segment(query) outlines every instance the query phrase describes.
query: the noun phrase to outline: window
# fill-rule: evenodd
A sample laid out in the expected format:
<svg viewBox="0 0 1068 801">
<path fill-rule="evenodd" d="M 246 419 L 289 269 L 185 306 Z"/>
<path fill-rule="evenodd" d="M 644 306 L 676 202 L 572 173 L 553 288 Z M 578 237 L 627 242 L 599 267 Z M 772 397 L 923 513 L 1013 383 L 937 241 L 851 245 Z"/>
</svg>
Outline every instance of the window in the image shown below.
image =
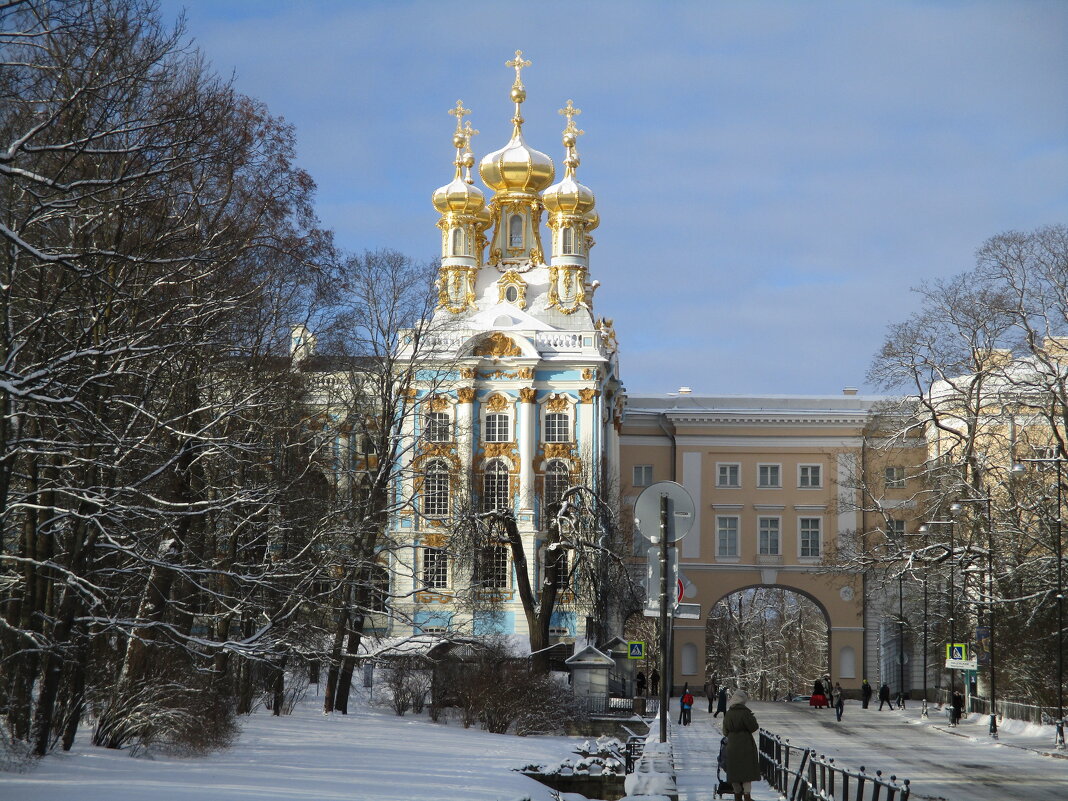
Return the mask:
<svg viewBox="0 0 1068 801">
<path fill-rule="evenodd" d="M 509 248 L 522 248 L 523 244 L 523 218 L 520 214 L 515 214 L 510 217 L 508 230 L 509 232 Z"/>
<path fill-rule="evenodd" d="M 425 547 L 423 551 L 422 570 L 423 584 L 426 589 L 441 589 L 448 587 L 448 561 L 446 552 L 443 548 Z"/>
<path fill-rule="evenodd" d="M 556 586 L 559 591 L 566 591 L 570 590 L 570 568 L 568 554 L 567 550 L 563 548 L 559 548 L 548 553 L 548 558 L 556 560 L 558 571 L 556 579 Z"/>
<path fill-rule="evenodd" d="M 633 470 L 633 486 L 638 487 L 650 486 L 653 482 L 653 470 L 652 465 L 634 465 Z"/>
<path fill-rule="evenodd" d="M 474 579 L 475 583 L 485 588 L 500 589 L 508 587 L 509 583 L 509 563 L 507 546 L 502 544 L 495 544 L 483 547 L 475 564 Z"/>
<path fill-rule="evenodd" d="M 891 519 L 887 521 L 887 537 L 897 542 L 903 542 L 906 531 L 904 520 Z"/>
<path fill-rule="evenodd" d="M 799 465 L 798 487 L 803 488 L 818 488 L 822 486 L 822 480 L 821 465 Z"/>
<path fill-rule="evenodd" d="M 369 608 L 371 612 L 387 612 L 387 601 L 389 594 L 389 571 L 384 565 L 375 564 L 370 566 L 368 579 L 370 583 Z"/>
<path fill-rule="evenodd" d="M 426 416 L 425 433 L 427 441 L 437 443 L 451 441 L 451 423 L 449 414 L 445 412 L 431 412 Z"/>
<path fill-rule="evenodd" d="M 885 485 L 887 489 L 901 489 L 905 488 L 905 467 L 894 466 L 885 468 Z"/>
<path fill-rule="evenodd" d="M 554 461 L 549 463 L 546 468 L 543 500 L 546 508 L 553 504 L 560 502 L 564 493 L 570 485 L 570 472 L 567 465 L 560 461 Z"/>
<path fill-rule="evenodd" d="M 821 518 L 799 518 L 799 556 L 803 558 L 818 558 L 821 554 Z"/>
<path fill-rule="evenodd" d="M 739 519 L 733 516 L 718 516 L 717 521 L 717 555 L 721 557 L 738 557 L 738 541 Z"/>
<path fill-rule="evenodd" d="M 762 464 L 758 466 L 758 487 L 765 488 L 776 488 L 781 487 L 781 466 L 777 464 Z"/>
<path fill-rule="evenodd" d="M 780 529 L 780 519 L 776 517 L 761 517 L 758 522 L 759 546 L 759 555 L 781 555 Z"/>
<path fill-rule="evenodd" d="M 485 422 L 485 433 L 484 440 L 487 442 L 508 442 L 511 438 L 509 414 L 503 413 L 493 413 L 486 415 Z"/>
<path fill-rule="evenodd" d="M 505 297 L 506 301 L 513 304 L 517 302 L 519 298 L 519 290 L 517 286 L 513 285 L 508 285 L 505 289 Z"/>
<path fill-rule="evenodd" d="M 430 517 L 440 517 L 445 516 L 449 513 L 450 491 L 450 479 L 445 463 L 438 461 L 433 461 L 427 467 L 424 475 L 423 494 L 423 515 Z"/>
<path fill-rule="evenodd" d="M 573 232 L 570 226 L 566 226 L 563 228 L 562 241 L 562 255 L 571 255 L 574 253 L 573 248 Z"/>
<path fill-rule="evenodd" d="M 730 464 L 718 464 L 717 487 L 740 487 L 740 465 L 736 463 Z"/>
<path fill-rule="evenodd" d="M 547 413 L 545 416 L 545 425 L 544 438 L 545 442 L 556 443 L 568 442 L 571 440 L 570 431 L 570 416 L 566 413 L 556 413 Z"/>
<path fill-rule="evenodd" d="M 460 228 L 454 228 L 452 231 L 451 254 L 455 256 L 463 255 L 463 234 Z"/>
<path fill-rule="evenodd" d="M 482 511 L 504 510 L 509 508 L 510 495 L 509 490 L 509 473 L 506 465 L 501 460 L 494 460 L 488 464 L 484 474 L 483 481 Z"/>
</svg>

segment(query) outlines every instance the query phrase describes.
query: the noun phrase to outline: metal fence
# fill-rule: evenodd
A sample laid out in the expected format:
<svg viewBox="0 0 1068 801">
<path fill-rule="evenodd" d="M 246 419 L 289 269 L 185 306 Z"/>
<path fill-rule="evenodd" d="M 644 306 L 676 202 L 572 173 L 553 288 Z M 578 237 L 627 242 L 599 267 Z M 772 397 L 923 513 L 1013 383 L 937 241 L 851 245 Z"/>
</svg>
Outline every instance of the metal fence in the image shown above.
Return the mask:
<svg viewBox="0 0 1068 801">
<path fill-rule="evenodd" d="M 998 699 L 997 704 L 997 711 L 999 719 L 1008 719 L 1040 724 L 1052 724 L 1056 722 L 1058 715 L 1058 710 L 1053 707 L 1039 706 Z M 990 699 L 972 696 L 967 699 L 966 711 L 981 715 L 990 715 Z M 937 701 L 944 706 L 950 703 L 949 690 L 941 689 L 935 695 Z"/>
<path fill-rule="evenodd" d="M 833 760 L 812 750 L 789 745 L 789 741 L 764 729 L 759 730 L 761 775 L 788 801 L 908 801 L 911 792 L 910 781 L 906 779 L 899 783 L 896 776 L 884 779 L 880 770 L 874 776 L 867 774 L 864 765 L 856 772 L 836 766 Z"/>
<path fill-rule="evenodd" d="M 598 716 L 623 717 L 630 717 L 637 713 L 645 717 L 651 717 L 656 715 L 659 708 L 659 700 L 651 698 L 644 699 L 644 711 L 635 709 L 635 698 L 615 696 L 603 693 L 589 695 L 584 698 L 586 714 Z"/>
</svg>

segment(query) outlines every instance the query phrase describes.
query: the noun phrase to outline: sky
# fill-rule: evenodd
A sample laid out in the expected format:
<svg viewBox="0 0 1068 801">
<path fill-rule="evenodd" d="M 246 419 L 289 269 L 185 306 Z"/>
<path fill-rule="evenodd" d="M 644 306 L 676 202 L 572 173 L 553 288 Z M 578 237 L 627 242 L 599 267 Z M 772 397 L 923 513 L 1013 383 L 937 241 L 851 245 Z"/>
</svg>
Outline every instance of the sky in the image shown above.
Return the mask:
<svg viewBox="0 0 1068 801">
<path fill-rule="evenodd" d="M 582 110 L 579 180 L 594 191 L 601 220 L 590 262 L 591 278 L 600 281 L 593 312 L 616 322 L 623 382 L 631 395 L 668 393 L 687 385 L 697 394 L 837 394 L 847 385 L 875 393 L 865 375 L 890 326 L 919 308 L 914 286 L 968 270 L 982 241 L 1001 232 L 1068 223 L 1068 2 L 1031 0 L 983 2 L 790 2 L 682 0 L 435 2 L 431 0 L 161 0 L 164 19 L 186 10 L 187 30 L 216 69 L 296 127 L 299 163 L 317 180 L 319 219 L 350 252 L 392 247 L 422 261 L 440 255 L 432 191 L 452 179 L 451 109 L 458 98 L 471 110 L 476 158 L 504 146 L 510 134 L 512 70 L 503 64 L 520 48 L 533 65 L 525 70 L 524 132 L 529 145 L 550 155 L 562 175 L 561 109 L 569 98 Z"/>
</svg>

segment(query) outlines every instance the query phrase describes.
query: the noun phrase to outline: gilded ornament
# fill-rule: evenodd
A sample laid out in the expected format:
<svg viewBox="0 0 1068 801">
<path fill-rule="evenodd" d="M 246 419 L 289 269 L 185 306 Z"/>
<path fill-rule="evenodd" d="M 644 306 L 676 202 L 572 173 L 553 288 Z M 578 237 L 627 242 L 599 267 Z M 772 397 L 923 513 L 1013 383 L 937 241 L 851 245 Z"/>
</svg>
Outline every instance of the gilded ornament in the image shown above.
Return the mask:
<svg viewBox="0 0 1068 801">
<path fill-rule="evenodd" d="M 500 332 L 494 332 L 476 346 L 473 353 L 478 356 L 497 357 L 522 355 L 522 351 L 519 347 L 511 338 Z"/>
<path fill-rule="evenodd" d="M 476 368 L 472 367 L 461 367 L 460 372 L 461 378 L 468 379 L 472 379 L 476 378 L 477 373 Z"/>
<path fill-rule="evenodd" d="M 535 403 L 537 391 L 533 388 L 519 388 L 519 397 L 521 402 L 526 403 Z"/>
<path fill-rule="evenodd" d="M 457 395 L 459 403 L 471 403 L 475 400 L 476 389 L 468 387 L 464 387 L 457 390 Z"/>
<path fill-rule="evenodd" d="M 514 442 L 498 442 L 494 443 L 484 443 L 482 449 L 482 454 L 484 458 L 489 459 L 503 457 L 507 458 L 513 462 L 518 461 L 517 447 Z"/>
<path fill-rule="evenodd" d="M 566 412 L 569 406 L 567 396 L 557 394 L 550 398 L 545 404 L 548 412 Z"/>
<path fill-rule="evenodd" d="M 505 397 L 499 394 L 494 394 L 486 403 L 487 409 L 491 412 L 498 413 L 506 410 L 509 404 Z"/>
<path fill-rule="evenodd" d="M 435 412 L 446 411 L 449 407 L 449 401 L 447 397 L 442 395 L 436 395 L 429 400 L 428 407 L 430 411 Z"/>
<path fill-rule="evenodd" d="M 583 380 L 596 380 L 598 376 L 598 371 L 593 368 L 585 368 L 582 373 Z"/>
<path fill-rule="evenodd" d="M 430 533 L 422 536 L 422 543 L 424 547 L 435 547 L 439 548 L 446 546 L 446 538 L 444 534 L 438 533 Z"/>
<path fill-rule="evenodd" d="M 600 391 L 593 388 L 579 389 L 580 401 L 585 404 L 592 403 L 593 400 L 600 395 Z"/>
<path fill-rule="evenodd" d="M 543 448 L 543 455 L 545 459 L 575 459 L 575 443 L 544 443 Z"/>
<path fill-rule="evenodd" d="M 517 374 L 518 378 L 522 380 L 533 380 L 534 376 L 534 369 L 531 367 L 522 367 L 518 369 Z"/>
<path fill-rule="evenodd" d="M 428 591 L 417 591 L 414 596 L 416 602 L 423 604 L 435 603 L 440 604 L 446 604 L 450 603 L 454 600 L 452 596 L 440 593 Z"/>
<path fill-rule="evenodd" d="M 541 247 L 536 246 L 531 249 L 530 256 L 530 261 L 534 264 L 543 264 L 545 260 Z"/>
</svg>

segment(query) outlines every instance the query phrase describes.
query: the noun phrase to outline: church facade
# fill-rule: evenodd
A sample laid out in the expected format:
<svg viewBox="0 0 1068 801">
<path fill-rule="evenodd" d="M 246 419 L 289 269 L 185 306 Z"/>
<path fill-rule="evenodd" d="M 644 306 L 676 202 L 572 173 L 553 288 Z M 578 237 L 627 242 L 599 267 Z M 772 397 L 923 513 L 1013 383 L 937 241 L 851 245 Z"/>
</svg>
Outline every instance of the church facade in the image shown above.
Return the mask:
<svg viewBox="0 0 1068 801">
<path fill-rule="evenodd" d="M 562 135 L 564 175 L 558 180 L 552 157 L 526 144 L 521 107 L 526 97 L 521 71 L 530 64 L 519 51 L 508 65 L 516 71 L 510 91 L 513 131 L 507 144 L 481 158 L 477 170 L 489 193 L 474 184 L 473 130 L 461 101 L 449 113 L 455 117 L 453 177 L 432 195 L 442 242 L 437 304 L 423 347 L 428 379 L 417 386 L 413 399 L 417 412 L 404 425 L 403 437 L 413 444 L 399 473 L 398 498 L 410 499 L 391 523 L 390 539 L 401 546 L 394 550 L 396 586 L 390 588 L 395 612 L 389 630 L 396 635 L 448 632 L 525 635 L 527 626 L 515 588 L 515 572 L 508 548 L 501 544 L 477 578 L 497 596 L 491 609 L 473 609 L 459 598 L 473 574 L 448 553 L 450 527 L 457 515 L 504 510 L 514 513 L 535 587 L 540 578 L 545 511 L 570 486 L 582 484 L 603 492 L 606 477 L 617 475 L 618 431 L 624 407 L 612 321 L 594 316 L 595 281 L 590 278 L 590 254 L 598 221 L 593 192 L 578 181 L 578 110 L 570 100 L 560 112 L 567 120 Z M 550 630 L 557 638 L 581 635 L 582 613 L 564 592 Z"/>
</svg>

